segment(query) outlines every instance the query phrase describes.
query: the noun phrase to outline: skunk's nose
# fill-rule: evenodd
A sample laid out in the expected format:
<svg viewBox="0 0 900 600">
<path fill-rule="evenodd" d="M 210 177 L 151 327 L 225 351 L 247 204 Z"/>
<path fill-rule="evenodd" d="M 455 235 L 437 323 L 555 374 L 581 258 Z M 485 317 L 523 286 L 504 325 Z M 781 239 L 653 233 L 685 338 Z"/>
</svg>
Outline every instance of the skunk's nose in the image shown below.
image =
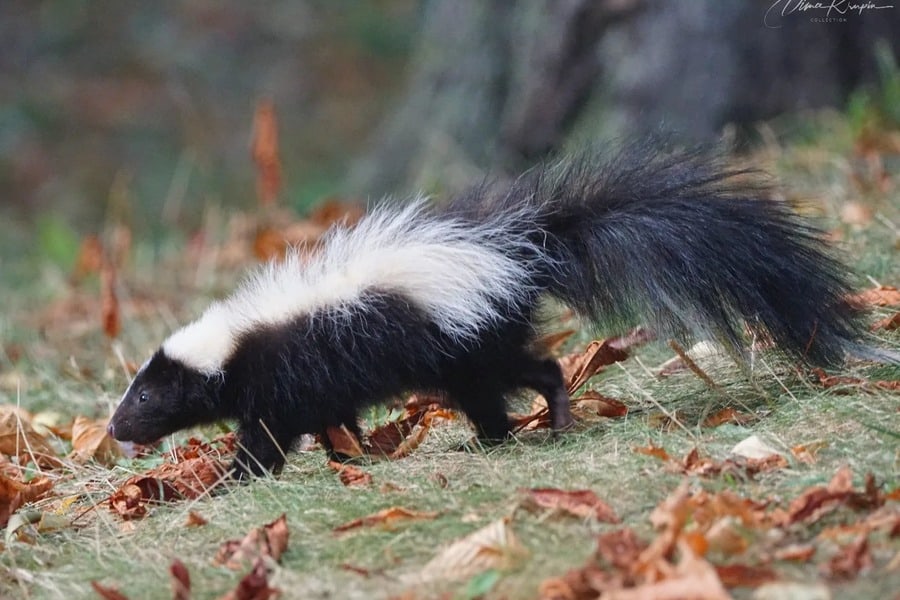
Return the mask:
<svg viewBox="0 0 900 600">
<path fill-rule="evenodd" d="M 114 425 L 111 421 L 107 426 L 106 430 L 108 435 L 113 438 L 115 439 Z"/>
</svg>

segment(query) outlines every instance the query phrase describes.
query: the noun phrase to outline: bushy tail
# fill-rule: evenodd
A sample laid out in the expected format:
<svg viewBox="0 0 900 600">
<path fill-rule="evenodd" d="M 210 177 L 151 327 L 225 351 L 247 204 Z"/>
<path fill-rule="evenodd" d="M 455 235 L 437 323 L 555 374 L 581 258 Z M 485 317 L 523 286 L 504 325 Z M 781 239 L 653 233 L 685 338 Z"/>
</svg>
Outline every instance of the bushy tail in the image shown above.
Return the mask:
<svg viewBox="0 0 900 600">
<path fill-rule="evenodd" d="M 662 336 L 684 339 L 695 333 L 716 339 L 741 352 L 744 326 L 757 336 L 771 340 L 781 349 L 812 364 L 835 364 L 860 347 L 859 309 L 846 300 L 850 290 L 846 269 L 830 255 L 821 232 L 801 220 L 784 204 L 767 198 L 770 194 L 753 174 L 727 168 L 715 155 L 703 150 L 664 153 L 647 144 L 631 146 L 611 157 L 591 153 L 528 173 L 503 193 L 492 195 L 493 210 L 521 211 L 525 205 L 541 229 L 540 240 L 548 255 L 545 284 L 547 291 L 600 325 L 646 322 Z"/>
</svg>

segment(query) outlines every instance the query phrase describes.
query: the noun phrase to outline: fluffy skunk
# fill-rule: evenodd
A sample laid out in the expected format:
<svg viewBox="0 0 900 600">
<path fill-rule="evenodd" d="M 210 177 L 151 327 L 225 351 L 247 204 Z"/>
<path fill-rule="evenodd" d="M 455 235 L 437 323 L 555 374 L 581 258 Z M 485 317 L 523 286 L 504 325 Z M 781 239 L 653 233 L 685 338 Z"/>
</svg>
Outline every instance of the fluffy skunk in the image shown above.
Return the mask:
<svg viewBox="0 0 900 600">
<path fill-rule="evenodd" d="M 292 443 L 303 433 L 317 433 L 342 424 L 357 432 L 357 409 L 412 390 L 443 392 L 467 414 L 482 440 L 500 440 L 510 434 L 504 399 L 514 391 L 529 387 L 547 398 L 553 427 L 559 431 L 572 425 L 568 399 L 557 364 L 532 347 L 537 331 L 536 306 L 543 295 L 553 296 L 597 324 L 647 322 L 659 335 L 683 340 L 696 336 L 716 339 L 740 355 L 745 327 L 801 361 L 821 365 L 840 363 L 848 352 L 860 351 L 858 309 L 844 299 L 849 291 L 844 267 L 830 256 L 818 231 L 798 219 L 785 205 L 768 199 L 766 190 L 703 151 L 664 153 L 636 145 L 609 158 L 590 153 L 528 172 L 504 188 L 481 186 L 437 208 L 421 199 L 404 206 L 381 205 L 352 229 L 334 227 L 316 254 L 306 262 L 296 255 L 258 270 L 230 298 L 212 304 L 198 320 L 175 332 L 137 373 L 107 428 L 116 440 L 148 443 L 182 428 L 223 419 L 237 419 L 241 449 L 233 466 L 238 477 L 279 470 Z"/>
</svg>

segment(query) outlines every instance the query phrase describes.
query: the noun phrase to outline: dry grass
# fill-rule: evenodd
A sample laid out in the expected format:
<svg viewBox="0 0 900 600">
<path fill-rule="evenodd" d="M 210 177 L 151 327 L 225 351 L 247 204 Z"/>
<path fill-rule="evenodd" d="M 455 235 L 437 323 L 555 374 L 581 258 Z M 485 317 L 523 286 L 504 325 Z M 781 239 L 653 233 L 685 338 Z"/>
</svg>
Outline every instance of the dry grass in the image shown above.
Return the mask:
<svg viewBox="0 0 900 600">
<path fill-rule="evenodd" d="M 792 461 L 788 468 L 745 480 L 729 477 L 693 479 L 692 484 L 714 490 L 726 488 L 753 498 L 791 499 L 810 485 L 825 483 L 840 465 L 850 465 L 859 479 L 869 471 L 890 490 L 900 486 L 900 413 L 896 394 L 847 386 L 825 389 L 772 357 L 760 354 L 748 371 L 713 356 L 698 363 L 716 384 L 715 390 L 688 371 L 660 380 L 651 370 L 673 353 L 660 346 L 649 348 L 590 382 L 592 387 L 625 402 L 631 410 L 626 418 L 595 423 L 556 439 L 541 432 L 528 433 L 506 445 L 477 453 L 457 450 L 471 435 L 462 421 L 434 428 L 425 444 L 405 460 L 362 464 L 375 480 L 368 489 L 346 488 L 326 466 L 322 451 L 294 453 L 280 479 L 262 480 L 194 501 L 156 507 L 141 521 L 125 523 L 101 504 L 89 511 L 130 474 L 146 468 L 147 462 L 123 461 L 116 468 L 72 464 L 56 482 L 57 493 L 79 497 L 64 516 L 81 516 L 69 527 L 39 535 L 33 543 L 9 541 L 0 557 L 0 596 L 31 598 L 95 597 L 88 582 L 98 579 L 135 598 L 170 598 L 168 566 L 177 557 L 189 567 L 197 597 L 214 597 L 232 588 L 242 574 L 211 564 L 219 544 L 286 513 L 292 539 L 271 581 L 291 598 L 372 598 L 413 591 L 414 598 L 449 592 L 451 597 L 466 597 L 466 581 L 420 583 L 421 569 L 441 547 L 501 517 L 513 515 L 512 527 L 529 554 L 514 570 L 501 574 L 489 597 L 533 597 L 541 580 L 581 566 L 594 549 L 596 535 L 616 526 L 524 511 L 520 489 L 540 486 L 596 490 L 637 533 L 650 536 L 649 513 L 683 478 L 655 459 L 632 451 L 652 443 L 680 457 L 692 448 L 722 460 L 736 443 L 755 433 L 786 454 L 797 444 L 825 443 L 814 465 Z M 179 264 L 180 247 L 175 243 L 152 251 L 140 246 L 123 278 L 134 296 L 147 295 L 143 310 L 126 313 L 121 341 L 108 343 L 87 313 L 48 314 L 46 306 L 71 296 L 65 273 L 41 261 L 3 257 L 3 275 L 17 289 L 0 321 L 4 352 L 0 374 L 0 401 L 71 416 L 108 414 L 127 382 L 122 360 L 140 361 L 172 326 L 229 286 L 235 271 Z M 771 143 L 761 157 L 792 186 L 788 196 L 806 199 L 837 232 L 862 278 L 900 285 L 896 224 L 900 222 L 900 190 L 895 188 L 881 195 L 862 193 L 854 182 L 869 168 L 852 158 L 843 122 L 827 116 L 815 125 L 823 132 L 816 143 L 783 148 Z M 877 597 L 900 588 L 900 571 L 883 569 L 891 557 L 883 544 L 876 554 L 876 569 L 850 582 L 829 583 L 836 597 Z M 336 536 L 333 527 L 392 505 L 440 513 L 436 519 L 411 522 L 390 531 L 372 527 Z M 702 428 L 703 419 L 726 406 L 756 418 L 751 424 Z M 874 379 L 900 379 L 897 366 L 850 364 L 842 374 Z M 848 198 L 873 206 L 872 220 L 858 227 L 839 223 Z M 817 562 L 780 569 L 786 578 L 818 582 Z M 202 527 L 185 527 L 188 511 L 197 511 L 210 522 Z M 900 334 L 880 333 L 880 345 L 900 349 Z M 89 282 L 78 289 L 89 299 L 94 292 Z M 590 337 L 582 331 L 570 344 L 579 345 Z M 367 577 L 342 565 L 368 570 Z"/>
</svg>

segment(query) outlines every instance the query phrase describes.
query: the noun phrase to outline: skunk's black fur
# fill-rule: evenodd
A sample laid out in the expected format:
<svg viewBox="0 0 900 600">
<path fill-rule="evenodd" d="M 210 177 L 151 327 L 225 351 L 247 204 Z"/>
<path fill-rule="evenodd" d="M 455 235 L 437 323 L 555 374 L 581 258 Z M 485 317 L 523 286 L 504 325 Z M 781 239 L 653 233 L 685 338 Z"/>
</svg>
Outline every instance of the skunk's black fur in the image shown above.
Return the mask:
<svg viewBox="0 0 900 600">
<path fill-rule="evenodd" d="M 219 362 L 181 351 L 183 340 L 162 347 L 136 377 L 108 426 L 115 438 L 146 443 L 185 427 L 226 418 L 238 420 L 241 449 L 235 463 L 238 476 L 281 468 L 285 453 L 302 433 L 321 433 L 329 426 L 345 425 L 355 432 L 358 408 L 411 391 L 442 391 L 464 410 L 484 440 L 500 440 L 510 433 L 504 398 L 518 389 L 531 388 L 548 398 L 553 428 L 564 429 L 573 423 L 558 364 L 534 351 L 536 305 L 544 293 L 557 298 L 594 322 L 624 325 L 644 321 L 660 335 L 684 340 L 694 335 L 712 336 L 740 355 L 744 326 L 800 361 L 822 365 L 838 363 L 859 347 L 858 309 L 845 300 L 849 290 L 844 267 L 830 256 L 819 232 L 797 218 L 785 205 L 768 199 L 766 190 L 704 152 L 661 153 L 638 145 L 607 159 L 593 153 L 529 172 L 504 189 L 479 187 L 441 207 L 406 212 L 413 231 L 425 223 L 455 223 L 460 231 L 475 230 L 465 242 L 483 249 L 486 264 L 511 258 L 524 266 L 514 290 L 496 271 L 474 271 L 472 277 L 486 286 L 486 295 L 465 300 L 471 304 L 485 303 L 483 323 L 447 327 L 442 313 L 416 293 L 417 282 L 380 279 L 349 300 L 308 306 L 285 318 L 245 317 Z M 473 293 L 448 279 L 449 295 Z M 230 323 L 234 309 L 226 304 L 216 317 Z M 263 284 L 252 291 L 262 301 L 267 290 Z M 334 246 L 347 242 L 338 236 L 329 242 Z M 452 276 L 455 265 L 442 267 Z"/>
</svg>

